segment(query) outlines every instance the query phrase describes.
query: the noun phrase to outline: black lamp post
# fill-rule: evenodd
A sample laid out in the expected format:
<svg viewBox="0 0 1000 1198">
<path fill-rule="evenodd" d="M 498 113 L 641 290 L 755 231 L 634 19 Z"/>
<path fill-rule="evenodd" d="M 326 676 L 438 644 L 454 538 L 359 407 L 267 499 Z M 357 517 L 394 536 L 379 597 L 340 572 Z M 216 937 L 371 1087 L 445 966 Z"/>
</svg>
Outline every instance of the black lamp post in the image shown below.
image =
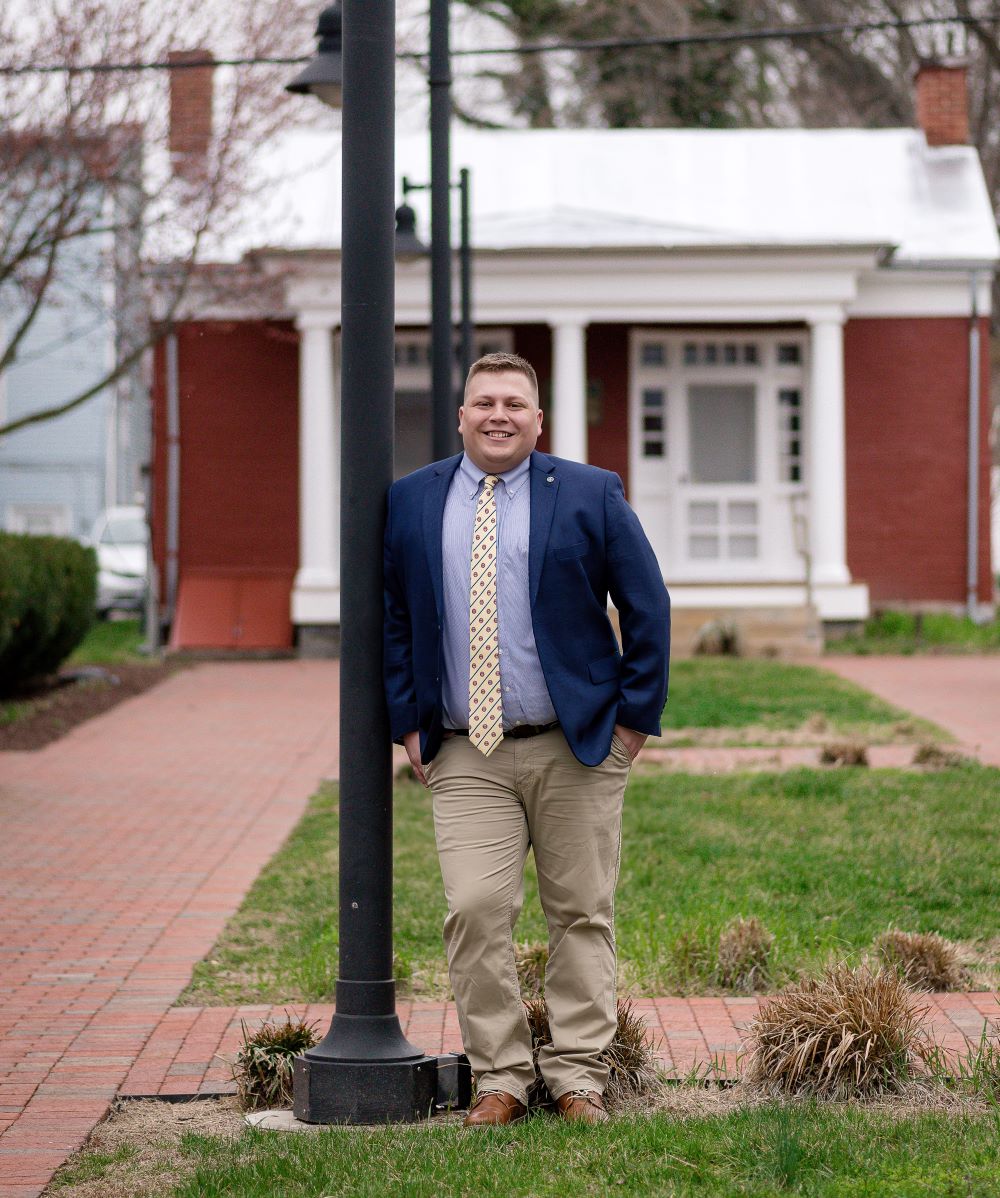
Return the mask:
<svg viewBox="0 0 1000 1198">
<path fill-rule="evenodd" d="M 342 371 L 341 545 L 342 611 L 340 794 L 339 972 L 336 987 L 336 1011 L 325 1039 L 294 1062 L 294 1114 L 312 1123 L 411 1121 L 429 1116 L 438 1097 L 439 1058 L 426 1056 L 404 1038 L 396 1012 L 392 962 L 392 803 L 390 737 L 382 684 L 382 537 L 387 489 L 392 480 L 394 384 L 394 0 L 343 0 L 343 58 L 339 55 L 340 4 L 327 8 L 319 19 L 319 53 L 287 89 L 331 101 L 343 94 Z"/>
<path fill-rule="evenodd" d="M 449 0 L 430 0 L 429 63 L 430 109 L 431 266 L 432 452 L 434 461 L 449 456 L 457 447 L 453 377 L 450 199 L 450 140 L 451 94 L 449 31 Z"/>
</svg>

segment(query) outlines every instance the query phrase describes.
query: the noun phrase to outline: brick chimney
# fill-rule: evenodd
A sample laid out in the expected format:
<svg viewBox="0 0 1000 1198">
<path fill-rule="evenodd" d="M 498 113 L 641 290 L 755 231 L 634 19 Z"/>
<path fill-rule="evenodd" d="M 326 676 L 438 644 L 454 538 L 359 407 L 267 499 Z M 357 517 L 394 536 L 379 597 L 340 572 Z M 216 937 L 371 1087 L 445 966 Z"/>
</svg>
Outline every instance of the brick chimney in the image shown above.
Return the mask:
<svg viewBox="0 0 1000 1198">
<path fill-rule="evenodd" d="M 928 145 L 935 146 L 969 143 L 969 131 L 967 84 L 967 64 L 963 59 L 923 61 L 916 71 L 916 109 L 918 123 L 925 133 Z"/>
<path fill-rule="evenodd" d="M 169 148 L 174 171 L 189 180 L 204 173 L 212 138 L 213 65 L 194 67 L 181 67 L 170 71 L 170 99 Z M 212 62 L 212 53 L 205 49 L 168 52 L 168 61 L 171 65 L 195 62 Z"/>
</svg>

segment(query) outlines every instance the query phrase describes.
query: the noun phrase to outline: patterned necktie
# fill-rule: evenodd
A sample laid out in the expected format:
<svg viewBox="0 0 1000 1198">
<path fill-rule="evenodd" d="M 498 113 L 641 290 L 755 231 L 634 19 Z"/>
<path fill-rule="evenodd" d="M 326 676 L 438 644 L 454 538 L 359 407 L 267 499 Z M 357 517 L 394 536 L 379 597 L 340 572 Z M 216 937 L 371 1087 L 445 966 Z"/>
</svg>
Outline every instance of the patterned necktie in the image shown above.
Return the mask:
<svg viewBox="0 0 1000 1198">
<path fill-rule="evenodd" d="M 486 757 L 502 740 L 502 699 L 500 675 L 498 609 L 497 604 L 497 516 L 494 489 L 499 477 L 487 475 L 477 505 L 473 534 L 470 585 L 470 650 L 469 739 Z"/>
</svg>

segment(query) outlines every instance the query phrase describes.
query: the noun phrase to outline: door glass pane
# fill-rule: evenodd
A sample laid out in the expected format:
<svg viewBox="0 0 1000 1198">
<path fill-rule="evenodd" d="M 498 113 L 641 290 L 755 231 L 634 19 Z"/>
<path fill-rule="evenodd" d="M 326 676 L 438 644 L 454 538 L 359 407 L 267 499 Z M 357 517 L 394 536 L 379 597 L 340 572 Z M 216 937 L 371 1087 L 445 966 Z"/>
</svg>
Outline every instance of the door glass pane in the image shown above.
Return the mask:
<svg viewBox="0 0 1000 1198">
<path fill-rule="evenodd" d="M 734 559 L 755 559 L 758 554 L 758 539 L 756 535 L 732 535 L 728 538 L 729 558 Z"/>
<path fill-rule="evenodd" d="M 727 504 L 729 525 L 750 526 L 755 526 L 757 522 L 757 503 L 753 501 L 731 501 Z"/>
<path fill-rule="evenodd" d="M 751 384 L 697 384 L 688 387 L 688 404 L 690 471 L 691 481 L 697 483 L 752 483 L 756 481 L 756 428 L 755 387 Z"/>
<path fill-rule="evenodd" d="M 719 537 L 715 535 L 694 534 L 689 537 L 689 552 L 691 558 L 700 560 L 715 559 L 719 558 Z"/>
<path fill-rule="evenodd" d="M 689 524 L 693 527 L 716 527 L 719 522 L 719 512 L 717 503 L 708 501 L 702 502 L 693 502 L 689 504 Z"/>
</svg>

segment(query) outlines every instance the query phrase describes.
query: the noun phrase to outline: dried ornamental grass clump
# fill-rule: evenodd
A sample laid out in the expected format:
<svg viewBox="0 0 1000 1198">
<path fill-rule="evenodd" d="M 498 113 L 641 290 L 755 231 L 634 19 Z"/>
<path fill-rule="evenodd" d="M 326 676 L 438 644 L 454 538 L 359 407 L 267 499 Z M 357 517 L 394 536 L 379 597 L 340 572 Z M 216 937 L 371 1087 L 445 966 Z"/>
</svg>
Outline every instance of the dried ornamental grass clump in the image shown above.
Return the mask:
<svg viewBox="0 0 1000 1198">
<path fill-rule="evenodd" d="M 515 965 L 522 995 L 527 998 L 541 995 L 544 991 L 544 978 L 549 952 L 548 947 L 540 942 L 514 944 Z"/>
<path fill-rule="evenodd" d="M 971 759 L 964 754 L 956 750 L 947 748 L 934 743 L 921 743 L 915 750 L 913 756 L 913 765 L 920 766 L 930 769 L 943 769 L 963 767 L 972 764 Z"/>
<path fill-rule="evenodd" d="M 897 971 L 886 969 L 852 968 L 844 964 L 828 967 L 820 978 L 799 981 L 763 1003 L 749 1028 L 746 1085 L 774 1094 L 811 1095 L 831 1099 L 862 1098 L 898 1092 L 926 1063 L 930 1045 L 921 1020 L 927 1009 L 915 1007 L 913 994 Z"/>
<path fill-rule="evenodd" d="M 959 946 L 935 933 L 909 933 L 891 928 L 874 941 L 874 950 L 882 961 L 900 972 L 910 986 L 920 990 L 943 991 L 963 989 L 968 980 L 968 975 L 961 963 Z"/>
<path fill-rule="evenodd" d="M 769 959 L 775 936 L 755 917 L 748 919 L 737 917 L 721 930 L 719 940 L 716 979 L 720 986 L 745 993 L 752 993 L 767 986 L 770 979 Z"/>
<path fill-rule="evenodd" d="M 609 1066 L 609 1074 L 604 1096 L 609 1106 L 621 1105 L 631 1099 L 656 1092 L 662 1087 L 661 1072 L 656 1061 L 656 1043 L 641 1015 L 635 1010 L 631 998 L 621 998 L 617 1004 L 617 1029 L 612 1043 L 599 1058 Z M 548 1013 L 543 997 L 526 999 L 524 1005 L 532 1040 L 533 1056 L 537 1069 L 538 1049 L 551 1042 Z M 529 1107 L 551 1106 L 552 1099 L 542 1078 L 538 1076 L 529 1096 Z"/>
<path fill-rule="evenodd" d="M 242 1044 L 233 1063 L 233 1075 L 237 1085 L 238 1100 L 244 1111 L 292 1106 L 293 1059 L 317 1043 L 316 1025 L 287 1018 L 283 1024 L 265 1024 L 252 1033 L 241 1020 Z"/>
<path fill-rule="evenodd" d="M 845 741 L 843 742 L 830 742 L 823 746 L 820 755 L 820 762 L 824 764 L 842 766 L 868 766 L 869 762 L 866 743 L 859 741 Z"/>
</svg>

